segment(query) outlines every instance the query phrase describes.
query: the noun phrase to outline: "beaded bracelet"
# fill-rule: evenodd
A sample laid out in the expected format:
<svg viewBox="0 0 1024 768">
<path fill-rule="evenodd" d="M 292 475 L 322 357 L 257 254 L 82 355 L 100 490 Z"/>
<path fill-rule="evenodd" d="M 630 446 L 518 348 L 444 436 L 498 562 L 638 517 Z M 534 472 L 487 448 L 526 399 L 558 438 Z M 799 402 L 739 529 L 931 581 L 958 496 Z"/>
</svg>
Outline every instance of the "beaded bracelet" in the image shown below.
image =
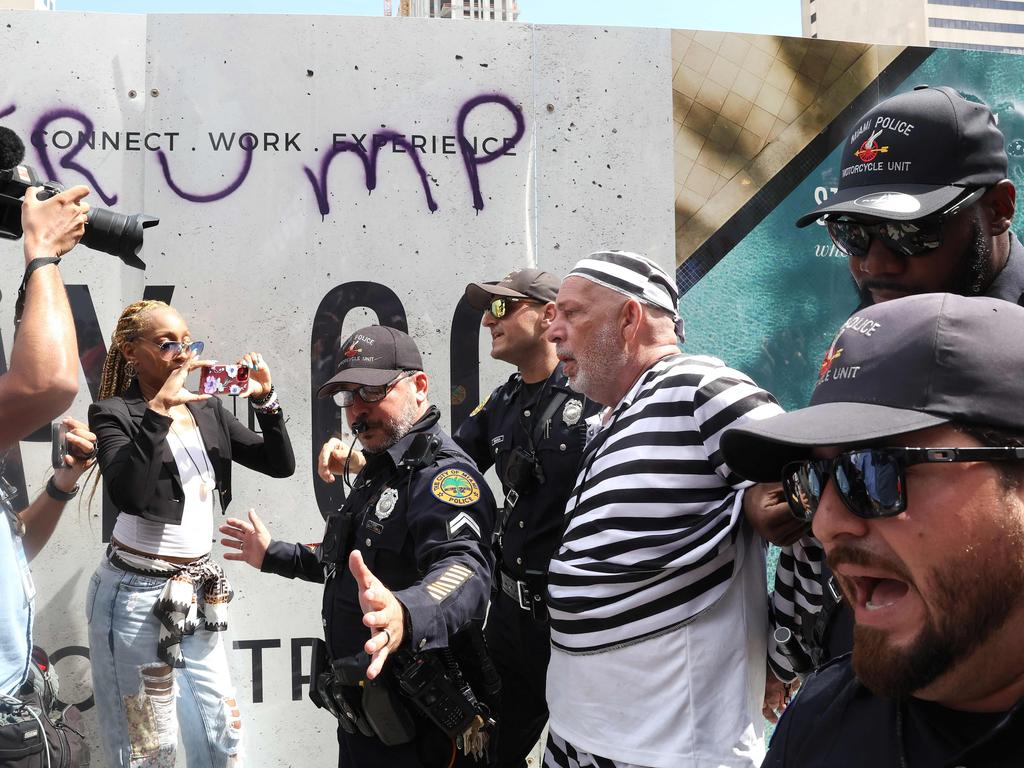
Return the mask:
<svg viewBox="0 0 1024 768">
<path fill-rule="evenodd" d="M 281 408 L 277 398 L 276 392 L 272 391 L 268 399 L 259 405 L 253 404 L 253 408 L 257 413 L 273 415 L 279 413 Z"/>
<path fill-rule="evenodd" d="M 267 394 L 260 398 L 251 397 L 250 401 L 253 405 L 253 407 L 258 409 L 265 407 L 268 402 L 273 398 L 276 393 L 275 387 L 272 384 L 271 387 Z"/>
</svg>

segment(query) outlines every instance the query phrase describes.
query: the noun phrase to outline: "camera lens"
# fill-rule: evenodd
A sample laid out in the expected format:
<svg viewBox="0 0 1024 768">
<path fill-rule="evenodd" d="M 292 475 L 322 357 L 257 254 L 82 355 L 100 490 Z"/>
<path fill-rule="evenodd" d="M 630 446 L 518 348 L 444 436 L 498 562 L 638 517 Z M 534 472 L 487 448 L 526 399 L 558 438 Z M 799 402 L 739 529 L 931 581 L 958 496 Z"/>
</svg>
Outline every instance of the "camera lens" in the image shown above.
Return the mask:
<svg viewBox="0 0 1024 768">
<path fill-rule="evenodd" d="M 137 257 L 143 242 L 144 229 L 156 226 L 159 222 L 158 218 L 141 213 L 128 215 L 101 208 L 94 208 L 89 211 L 85 233 L 81 240 L 82 244 L 92 249 L 117 256 L 127 265 L 143 269 L 146 265 Z"/>
</svg>

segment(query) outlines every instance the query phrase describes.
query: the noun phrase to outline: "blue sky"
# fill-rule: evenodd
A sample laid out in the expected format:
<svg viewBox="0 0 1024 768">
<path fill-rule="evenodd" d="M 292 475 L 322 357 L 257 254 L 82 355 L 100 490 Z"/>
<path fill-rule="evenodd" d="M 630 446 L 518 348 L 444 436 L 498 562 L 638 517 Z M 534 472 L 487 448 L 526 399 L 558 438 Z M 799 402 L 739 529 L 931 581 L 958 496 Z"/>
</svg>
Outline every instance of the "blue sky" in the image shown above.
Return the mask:
<svg viewBox="0 0 1024 768">
<path fill-rule="evenodd" d="M 705 0 L 519 0 L 520 21 L 532 23 L 672 27 L 800 36 L 800 0 L 727 0 L 720 2 Z M 361 15 L 380 16 L 383 12 L 383 0 L 56 0 L 58 10 L 145 13 L 201 12 L 206 13 L 296 13 Z M 393 0 L 393 5 L 397 12 L 399 0 Z"/>
</svg>

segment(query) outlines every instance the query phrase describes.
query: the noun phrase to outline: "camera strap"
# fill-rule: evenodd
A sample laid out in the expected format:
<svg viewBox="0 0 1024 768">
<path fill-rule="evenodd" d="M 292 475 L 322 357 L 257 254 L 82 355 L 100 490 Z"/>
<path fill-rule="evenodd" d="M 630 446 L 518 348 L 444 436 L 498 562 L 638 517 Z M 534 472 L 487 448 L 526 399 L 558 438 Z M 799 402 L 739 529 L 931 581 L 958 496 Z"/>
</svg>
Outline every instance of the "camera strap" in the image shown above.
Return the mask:
<svg viewBox="0 0 1024 768">
<path fill-rule="evenodd" d="M 568 393 L 561 391 L 554 394 L 548 402 L 543 411 L 539 415 L 533 425 L 530 450 L 535 453 L 535 447 L 541 438 L 545 429 L 545 425 L 550 422 L 556 412 L 568 398 Z"/>
<path fill-rule="evenodd" d="M 15 307 L 15 315 L 14 320 L 16 329 L 20 324 L 24 308 L 27 285 L 31 276 L 37 269 L 50 264 L 59 264 L 61 260 L 61 256 L 53 256 L 51 257 L 40 257 L 31 260 L 26 266 L 22 282 L 19 287 Z"/>
</svg>

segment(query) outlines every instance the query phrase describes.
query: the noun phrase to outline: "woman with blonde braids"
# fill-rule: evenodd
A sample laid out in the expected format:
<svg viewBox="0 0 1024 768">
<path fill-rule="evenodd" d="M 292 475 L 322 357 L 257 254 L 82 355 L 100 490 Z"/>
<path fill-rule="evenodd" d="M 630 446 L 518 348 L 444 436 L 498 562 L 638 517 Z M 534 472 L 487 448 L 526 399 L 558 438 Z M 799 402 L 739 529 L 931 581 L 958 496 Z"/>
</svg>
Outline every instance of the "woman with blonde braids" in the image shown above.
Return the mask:
<svg viewBox="0 0 1024 768">
<path fill-rule="evenodd" d="M 213 768 L 242 765 L 240 714 L 231 684 L 222 634 L 231 593 L 220 565 L 211 560 L 214 506 L 224 510 L 231 500 L 231 462 L 277 478 L 294 473 L 294 457 L 269 369 L 259 353 L 248 353 L 238 362 L 251 366 L 249 396 L 263 434 L 254 433 L 236 420 L 217 400 L 184 389 L 188 372 L 208 362 L 198 359 L 204 344 L 192 339 L 182 315 L 163 302 L 141 301 L 126 307 L 118 322 L 103 369 L 99 400 L 89 408 L 89 428 L 96 433 L 104 490 L 119 511 L 109 547 L 89 586 L 87 606 L 94 690 L 108 766 L 175 766 L 180 735 L 189 768 Z"/>
</svg>

